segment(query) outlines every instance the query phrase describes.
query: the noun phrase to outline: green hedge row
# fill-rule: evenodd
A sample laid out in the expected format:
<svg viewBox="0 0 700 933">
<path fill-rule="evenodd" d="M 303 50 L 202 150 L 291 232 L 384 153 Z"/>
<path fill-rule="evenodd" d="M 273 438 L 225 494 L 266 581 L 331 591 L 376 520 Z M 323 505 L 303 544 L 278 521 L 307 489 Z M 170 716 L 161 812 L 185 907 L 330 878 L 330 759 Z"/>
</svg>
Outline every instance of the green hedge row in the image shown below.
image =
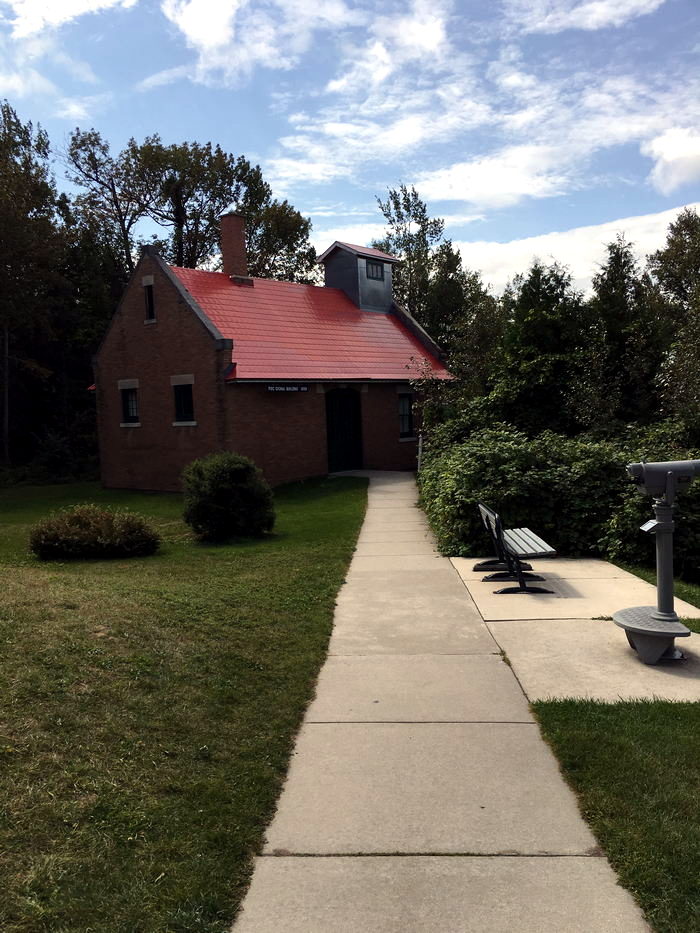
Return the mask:
<svg viewBox="0 0 700 933">
<path fill-rule="evenodd" d="M 481 500 L 500 512 L 507 527 L 528 526 L 565 556 L 599 555 L 615 561 L 651 565 L 654 561 L 654 537 L 638 530 L 641 523 L 651 516 L 651 499 L 640 495 L 628 479 L 624 465 L 637 460 L 667 460 L 699 458 L 700 452 L 684 447 L 682 428 L 673 422 L 645 429 L 628 429 L 627 435 L 613 441 L 585 435 L 573 438 L 547 431 L 531 439 L 510 425 L 500 424 L 473 432 L 465 439 L 445 443 L 446 432 L 432 445 L 427 446 L 419 479 L 423 503 L 443 554 L 472 556 L 490 553 L 491 547 L 483 531 L 476 504 Z M 678 499 L 675 545 L 676 570 L 687 579 L 700 579 L 700 481 Z"/>
</svg>

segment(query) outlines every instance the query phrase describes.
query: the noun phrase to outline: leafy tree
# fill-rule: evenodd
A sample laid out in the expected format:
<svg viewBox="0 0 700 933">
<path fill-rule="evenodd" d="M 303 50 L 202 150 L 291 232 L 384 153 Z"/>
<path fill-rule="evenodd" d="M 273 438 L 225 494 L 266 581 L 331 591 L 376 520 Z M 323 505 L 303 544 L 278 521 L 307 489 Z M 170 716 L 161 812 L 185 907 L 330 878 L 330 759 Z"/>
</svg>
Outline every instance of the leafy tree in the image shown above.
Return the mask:
<svg viewBox="0 0 700 933">
<path fill-rule="evenodd" d="M 664 295 L 668 299 L 684 312 L 689 308 L 694 296 L 700 287 L 700 217 L 694 208 L 686 208 L 679 213 L 675 221 L 670 224 L 665 247 L 648 257 L 648 269 L 659 284 Z"/>
<path fill-rule="evenodd" d="M 450 241 L 441 242 L 433 252 L 430 259 L 431 275 L 426 284 L 425 302 L 421 323 L 437 343 L 445 350 L 449 352 L 458 336 L 460 329 L 459 325 L 466 312 L 465 303 L 465 293 L 467 282 L 467 276 L 463 268 L 461 256 L 453 247 Z"/>
<path fill-rule="evenodd" d="M 469 397 L 474 397 L 491 391 L 499 365 L 507 322 L 508 309 L 503 302 L 489 293 L 478 272 L 464 271 L 462 282 L 462 314 L 455 321 L 452 338 L 448 344 L 450 370 L 460 377 L 467 390 Z"/>
<path fill-rule="evenodd" d="M 160 225 L 171 229 L 166 259 L 175 265 L 194 268 L 207 262 L 218 245 L 219 216 L 232 204 L 240 201 L 248 177 L 254 172 L 245 158 L 225 153 L 218 145 L 185 142 L 166 146 L 157 134 L 147 137 L 141 145 L 131 138 L 123 155 L 135 168 L 148 195 L 145 213 Z M 254 182 L 262 182 L 262 178 L 254 177 Z"/>
<path fill-rule="evenodd" d="M 447 354 L 450 370 L 457 380 L 449 385 L 463 398 L 470 398 L 489 391 L 492 385 L 494 367 L 499 354 L 506 321 L 503 304 L 486 289 L 478 272 L 464 270 L 459 252 L 455 251 L 450 240 L 438 245 L 433 257 L 433 273 L 428 285 L 424 327 Z"/>
<path fill-rule="evenodd" d="M 273 198 L 270 185 L 264 180 L 259 166 L 248 167 L 241 196 L 236 202 L 236 209 L 245 218 L 247 254 L 249 273 L 254 276 L 306 283 L 315 282 L 319 274 L 315 249 L 310 243 L 311 221 L 303 217 L 287 200 L 281 201 Z"/>
<path fill-rule="evenodd" d="M 696 290 L 691 298 L 685 321 L 660 368 L 657 382 L 665 413 L 679 417 L 691 430 L 692 443 L 700 444 L 700 290 Z"/>
<path fill-rule="evenodd" d="M 134 160 L 134 141 L 132 140 L 126 150 L 116 157 L 111 156 L 109 143 L 104 141 L 97 130 L 82 131 L 77 127 L 71 135 L 69 145 L 64 157 L 67 167 L 67 179 L 81 188 L 85 192 L 76 199 L 83 212 L 117 231 L 119 245 L 125 265 L 130 272 L 134 269 L 135 226 L 148 214 L 150 199 L 154 197 L 153 187 Z"/>
<path fill-rule="evenodd" d="M 258 166 L 253 166 L 243 157 L 227 153 L 218 145 L 183 142 L 166 146 L 156 133 L 139 144 L 132 138 L 117 157 L 112 156 L 108 145 L 95 129 L 85 132 L 75 129 L 67 152 L 68 178 L 86 191 L 79 200 L 85 211 L 105 221 L 117 231 L 128 270 L 133 270 L 138 224 L 148 217 L 166 231 L 166 237 L 153 236 L 153 241 L 162 251 L 166 260 L 178 266 L 215 268 L 219 262 L 219 217 L 233 205 L 246 219 L 249 268 L 253 275 L 306 282 L 315 276 L 316 254 L 309 240 L 311 223 L 287 202 L 273 199 L 271 189 Z"/>
<path fill-rule="evenodd" d="M 5 463 L 10 461 L 11 400 L 10 385 L 18 385 L 19 381 L 47 376 L 46 371 L 33 356 L 31 347 L 38 332 L 46 327 L 46 304 L 55 282 L 55 267 L 59 240 L 56 223 L 56 194 L 53 179 L 48 168 L 49 142 L 46 132 L 29 122 L 23 124 L 8 101 L 0 103 L 0 272 L 0 320 L 2 372 L 2 452 Z"/>
<path fill-rule="evenodd" d="M 443 236 L 444 220 L 429 217 L 426 205 L 414 187 L 401 184 L 398 189 L 389 189 L 386 201 L 377 198 L 379 208 L 385 219 L 388 229 L 385 237 L 373 243 L 375 247 L 397 256 L 402 262 L 394 271 L 393 283 L 395 299 L 422 325 L 427 326 L 429 285 L 435 262 L 433 251 Z"/>
</svg>

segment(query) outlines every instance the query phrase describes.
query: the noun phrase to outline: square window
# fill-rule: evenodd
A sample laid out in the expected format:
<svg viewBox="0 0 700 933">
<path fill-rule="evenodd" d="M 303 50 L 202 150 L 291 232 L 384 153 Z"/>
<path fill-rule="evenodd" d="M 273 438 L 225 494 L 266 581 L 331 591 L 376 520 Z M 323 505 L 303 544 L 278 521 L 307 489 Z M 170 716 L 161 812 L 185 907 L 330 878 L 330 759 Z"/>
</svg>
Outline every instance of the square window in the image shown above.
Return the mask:
<svg viewBox="0 0 700 933">
<path fill-rule="evenodd" d="M 192 384 L 180 384 L 173 386 L 175 406 L 175 422 L 194 422 L 193 395 Z"/>
<path fill-rule="evenodd" d="M 384 264 L 379 261 L 375 261 L 367 259 L 366 262 L 366 273 L 368 279 L 379 280 L 384 280 Z"/>
<path fill-rule="evenodd" d="M 155 320 L 154 289 L 153 284 L 148 284 L 144 286 L 144 290 L 146 310 L 146 320 L 149 321 Z"/>
<path fill-rule="evenodd" d="M 414 437 L 413 406 L 413 396 L 410 394 L 401 394 L 398 396 L 399 410 L 399 424 L 400 438 L 405 438 Z"/>
<path fill-rule="evenodd" d="M 135 388 L 120 389 L 121 394 L 122 410 L 122 424 L 134 424 L 139 422 L 138 399 L 138 390 Z"/>
</svg>

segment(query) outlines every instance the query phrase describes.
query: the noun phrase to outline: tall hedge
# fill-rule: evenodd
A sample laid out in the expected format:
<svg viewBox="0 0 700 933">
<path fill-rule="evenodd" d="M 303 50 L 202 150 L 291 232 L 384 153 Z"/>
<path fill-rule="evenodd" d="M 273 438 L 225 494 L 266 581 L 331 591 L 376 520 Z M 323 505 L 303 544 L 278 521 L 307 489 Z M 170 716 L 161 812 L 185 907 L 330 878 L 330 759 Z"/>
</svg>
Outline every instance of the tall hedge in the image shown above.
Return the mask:
<svg viewBox="0 0 700 933">
<path fill-rule="evenodd" d="M 681 430 L 674 423 L 641 430 L 630 428 L 626 435 L 612 442 L 585 435 L 571 438 L 548 431 L 531 438 L 507 423 L 476 431 L 459 443 L 427 449 L 419 479 L 423 503 L 443 553 L 466 556 L 488 554 L 491 546 L 484 534 L 476 505 L 481 500 L 499 511 L 509 527 L 528 526 L 564 555 L 601 555 L 617 561 L 650 564 L 654 561 L 654 537 L 639 531 L 639 525 L 651 515 L 651 499 L 639 494 L 626 475 L 625 464 L 638 459 L 657 460 L 696 458 L 700 454 L 683 446 Z M 700 481 L 678 499 L 675 567 L 688 579 L 700 578 Z"/>
</svg>

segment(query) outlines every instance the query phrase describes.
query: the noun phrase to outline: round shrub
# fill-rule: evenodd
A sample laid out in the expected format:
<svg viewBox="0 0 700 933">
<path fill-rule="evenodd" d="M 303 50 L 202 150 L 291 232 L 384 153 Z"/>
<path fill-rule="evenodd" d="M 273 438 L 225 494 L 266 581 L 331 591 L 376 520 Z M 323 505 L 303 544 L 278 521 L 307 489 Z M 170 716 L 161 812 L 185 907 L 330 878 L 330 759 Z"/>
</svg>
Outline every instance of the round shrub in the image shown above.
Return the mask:
<svg viewBox="0 0 700 933">
<path fill-rule="evenodd" d="M 64 560 L 94 558 L 121 558 L 147 556 L 154 553 L 160 545 L 160 537 L 148 524 L 143 517 L 125 510 L 116 510 L 91 504 L 83 504 L 61 510 L 44 519 L 31 529 L 29 541 L 30 548 L 41 560 Z"/>
<path fill-rule="evenodd" d="M 274 525 L 275 517 L 272 492 L 258 467 L 248 458 L 229 452 L 221 452 L 194 461 L 185 468 L 182 475 L 184 491 L 184 519 L 201 539 L 213 541 L 220 541 L 239 536 L 257 537 L 271 531 Z"/>
</svg>

